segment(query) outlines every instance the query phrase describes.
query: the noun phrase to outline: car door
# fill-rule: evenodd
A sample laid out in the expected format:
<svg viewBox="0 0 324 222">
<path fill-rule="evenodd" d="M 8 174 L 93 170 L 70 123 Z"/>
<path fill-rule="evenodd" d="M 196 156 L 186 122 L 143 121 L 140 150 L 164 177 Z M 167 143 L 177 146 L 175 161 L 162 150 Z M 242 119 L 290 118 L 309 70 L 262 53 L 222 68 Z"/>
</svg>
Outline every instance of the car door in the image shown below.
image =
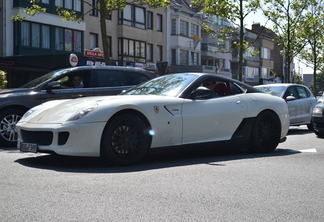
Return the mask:
<svg viewBox="0 0 324 222">
<path fill-rule="evenodd" d="M 284 99 L 286 99 L 289 111 L 290 119 L 290 124 L 292 125 L 301 121 L 302 109 L 300 101 L 298 92 L 296 88 L 296 86 L 289 86 L 286 90 L 284 94 Z M 287 100 L 288 95 L 289 96 L 292 96 L 296 99 L 292 100 Z"/>
<path fill-rule="evenodd" d="M 298 103 L 299 102 L 300 109 L 299 120 L 301 122 L 306 122 L 310 123 L 311 122 L 312 114 L 312 110 L 315 105 L 316 102 L 314 97 L 312 95 L 305 87 L 301 86 L 296 86 L 297 91 L 298 93 L 299 99 Z"/>
<path fill-rule="evenodd" d="M 186 144 L 204 142 L 218 141 L 229 140 L 245 116 L 246 114 L 247 106 L 243 99 L 238 94 L 229 96 L 200 100 L 186 100 L 183 106 L 182 112 L 183 122 L 183 138 L 182 143 Z"/>
<path fill-rule="evenodd" d="M 114 95 L 119 94 L 124 90 L 129 89 L 130 87 L 124 72 L 120 70 L 115 70 L 101 69 L 103 70 L 98 70 L 96 71 L 95 84 L 96 84 L 95 93 L 97 95 Z"/>
</svg>

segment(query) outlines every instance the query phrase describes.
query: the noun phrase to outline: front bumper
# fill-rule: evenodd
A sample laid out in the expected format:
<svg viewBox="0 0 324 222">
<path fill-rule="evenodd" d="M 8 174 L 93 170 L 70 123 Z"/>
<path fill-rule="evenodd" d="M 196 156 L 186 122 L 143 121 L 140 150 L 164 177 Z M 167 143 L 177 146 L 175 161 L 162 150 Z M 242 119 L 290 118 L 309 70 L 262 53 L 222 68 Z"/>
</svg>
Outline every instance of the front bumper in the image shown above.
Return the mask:
<svg viewBox="0 0 324 222">
<path fill-rule="evenodd" d="M 321 133 L 324 133 L 324 117 L 313 117 L 313 125 L 314 131 Z"/>
<path fill-rule="evenodd" d="M 21 142 L 32 143 L 37 144 L 37 152 L 45 152 L 43 153 L 53 152 L 60 155 L 75 156 L 79 156 L 100 157 L 100 145 L 102 133 L 105 126 L 106 122 L 87 123 L 62 125 L 63 124 L 33 124 L 25 122 L 26 123 L 20 123 L 16 126 L 18 134 L 18 147 Z"/>
</svg>

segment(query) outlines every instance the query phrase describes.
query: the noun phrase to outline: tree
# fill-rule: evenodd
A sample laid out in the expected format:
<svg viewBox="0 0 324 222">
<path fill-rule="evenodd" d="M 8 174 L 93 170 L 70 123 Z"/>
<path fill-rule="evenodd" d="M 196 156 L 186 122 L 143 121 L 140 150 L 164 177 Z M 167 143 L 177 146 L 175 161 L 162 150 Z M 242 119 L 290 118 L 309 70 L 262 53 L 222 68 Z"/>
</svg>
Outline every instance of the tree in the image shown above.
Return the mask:
<svg viewBox="0 0 324 222">
<path fill-rule="evenodd" d="M 249 45 L 245 40 L 244 20 L 249 14 L 257 9 L 259 5 L 259 0 L 238 0 L 240 1 L 232 0 L 193 0 L 192 3 L 193 7 L 200 9 L 204 14 L 211 15 L 216 15 L 228 20 L 233 24 L 237 24 L 237 20 L 240 23 L 236 26 L 230 27 L 222 27 L 220 34 L 218 35 L 219 39 L 226 40 L 230 37 L 234 38 L 233 44 L 233 48 L 239 49 L 239 63 L 238 67 L 239 71 L 238 75 L 240 81 L 242 81 L 243 71 L 243 58 L 244 52 L 248 49 Z M 233 34 L 237 33 L 237 28 L 239 29 L 239 33 L 238 37 L 233 36 Z M 210 31 L 208 27 L 205 28 Z"/>
<path fill-rule="evenodd" d="M 99 12 L 99 17 L 101 33 L 104 56 L 105 64 L 110 64 L 111 62 L 109 51 L 109 45 L 107 37 L 106 20 L 107 16 L 110 15 L 114 11 L 119 10 L 123 10 L 127 4 L 133 4 L 148 5 L 155 8 L 158 7 L 167 7 L 170 0 L 134 0 L 130 1 L 124 0 L 97 0 L 93 1 L 83 0 L 79 0 L 83 3 L 91 6 L 91 10 L 86 12 L 78 18 L 77 14 L 73 11 L 65 10 L 57 7 L 57 11 L 59 15 L 63 16 L 62 21 L 73 21 L 80 22 L 86 14 L 87 15 L 93 8 Z M 12 20 L 16 21 L 20 21 L 24 20 L 25 16 L 29 17 L 39 13 L 45 13 L 47 8 L 42 8 L 39 3 L 39 0 L 29 0 L 30 4 L 30 7 L 25 8 L 18 12 L 17 15 L 12 17 Z M 94 2 L 94 4 L 91 3 Z"/>
<path fill-rule="evenodd" d="M 4 71 L 0 70 L 0 89 L 4 89 L 5 88 L 7 83 L 6 74 Z"/>
<path fill-rule="evenodd" d="M 323 12 L 324 8 L 324 4 L 323 0 L 319 0 L 314 2 L 310 5 L 308 10 L 305 16 L 305 23 L 304 27 L 302 31 L 302 37 L 304 41 L 308 43 L 307 45 L 301 53 L 300 56 L 302 59 L 309 63 L 313 65 L 313 86 L 314 86 L 313 90 L 316 95 L 320 89 L 317 88 L 317 73 L 318 69 L 323 70 L 324 66 L 324 56 L 322 52 L 324 51 L 324 32 L 323 34 L 324 26 L 324 14 Z"/>
<path fill-rule="evenodd" d="M 306 43 L 305 41 L 302 41 L 301 34 L 305 26 L 305 13 L 309 5 L 316 0 L 264 0 L 262 5 L 260 5 L 260 9 L 262 10 L 264 15 L 273 23 L 273 31 L 276 33 L 275 40 L 277 44 L 283 47 L 283 51 L 281 53 L 284 57 L 286 61 L 285 77 L 284 80 L 286 82 L 291 82 L 291 65 L 294 59 L 301 51 L 305 47 Z"/>
</svg>

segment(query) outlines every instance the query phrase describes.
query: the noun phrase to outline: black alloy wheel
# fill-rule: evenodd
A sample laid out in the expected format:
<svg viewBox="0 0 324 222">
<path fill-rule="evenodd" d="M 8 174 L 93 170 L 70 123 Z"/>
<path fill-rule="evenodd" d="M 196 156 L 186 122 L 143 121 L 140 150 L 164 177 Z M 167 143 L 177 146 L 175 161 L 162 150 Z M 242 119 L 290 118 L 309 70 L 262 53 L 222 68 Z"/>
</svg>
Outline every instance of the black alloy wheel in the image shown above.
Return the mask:
<svg viewBox="0 0 324 222">
<path fill-rule="evenodd" d="M 258 115 L 255 121 L 252 131 L 252 136 L 251 143 L 249 147 L 250 151 L 266 153 L 264 152 L 271 152 L 275 150 L 278 145 L 280 140 L 281 130 L 281 124 L 279 119 L 277 115 L 274 113 L 270 111 L 264 111 Z"/>
<path fill-rule="evenodd" d="M 151 144 L 151 137 L 149 134 L 149 127 L 144 120 L 136 115 L 130 114 L 125 114 L 116 117 L 108 122 L 103 133 L 101 144 L 101 157 L 106 160 L 110 163 L 118 165 L 130 165 L 135 164 L 142 160 L 147 154 Z"/>
</svg>

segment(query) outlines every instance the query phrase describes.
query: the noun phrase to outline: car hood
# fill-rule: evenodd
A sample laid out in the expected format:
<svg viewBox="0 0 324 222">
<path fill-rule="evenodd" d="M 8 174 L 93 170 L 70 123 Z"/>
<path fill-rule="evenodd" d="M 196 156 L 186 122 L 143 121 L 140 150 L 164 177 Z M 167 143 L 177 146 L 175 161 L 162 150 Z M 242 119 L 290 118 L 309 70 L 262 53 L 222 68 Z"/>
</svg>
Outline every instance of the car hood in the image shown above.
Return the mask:
<svg viewBox="0 0 324 222">
<path fill-rule="evenodd" d="M 37 124 L 62 124 L 67 123 L 70 118 L 80 112 L 86 110 L 95 108 L 91 113 L 91 118 L 84 118 L 79 122 L 89 121 L 87 122 L 105 121 L 108 119 L 109 115 L 121 109 L 130 108 L 135 108 L 140 109 L 144 107 L 148 104 L 152 107 L 155 105 L 167 104 L 172 104 L 181 103 L 183 99 L 172 97 L 160 96 L 126 95 L 120 95 L 116 96 L 107 96 L 87 97 L 75 99 L 59 100 L 55 100 L 44 103 L 38 106 L 33 108 L 28 112 L 32 113 L 28 116 L 23 118 L 20 122 L 27 122 Z M 88 113 L 86 117 L 90 116 Z M 106 118 L 102 118 L 103 115 Z"/>
</svg>

